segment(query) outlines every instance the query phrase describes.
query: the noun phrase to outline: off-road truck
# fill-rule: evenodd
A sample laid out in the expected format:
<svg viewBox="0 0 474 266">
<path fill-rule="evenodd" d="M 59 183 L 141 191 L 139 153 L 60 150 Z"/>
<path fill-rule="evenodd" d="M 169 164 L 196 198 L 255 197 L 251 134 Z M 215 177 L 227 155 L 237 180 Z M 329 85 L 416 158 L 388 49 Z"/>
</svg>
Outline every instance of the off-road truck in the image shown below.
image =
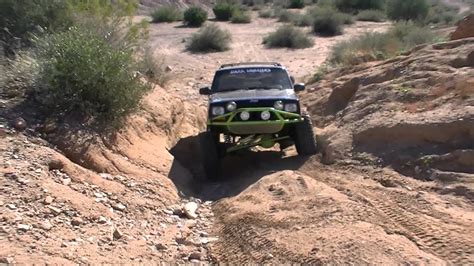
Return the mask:
<svg viewBox="0 0 474 266">
<path fill-rule="evenodd" d="M 280 63 L 240 63 L 222 65 L 216 72 L 211 87 L 200 88 L 200 95 L 209 95 L 207 130 L 199 135 L 199 139 L 202 152 L 204 169 L 208 178 L 214 180 L 219 179 L 221 171 L 220 159 L 227 154 L 252 147 L 259 146 L 266 148 L 272 148 L 276 143 L 280 143 L 280 149 L 286 148 L 294 144 L 299 155 L 310 155 L 315 154 L 317 150 L 311 121 L 308 115 L 302 112 L 296 92 L 305 90 L 305 85 L 301 83 L 294 84 L 294 80 Z"/>
</svg>

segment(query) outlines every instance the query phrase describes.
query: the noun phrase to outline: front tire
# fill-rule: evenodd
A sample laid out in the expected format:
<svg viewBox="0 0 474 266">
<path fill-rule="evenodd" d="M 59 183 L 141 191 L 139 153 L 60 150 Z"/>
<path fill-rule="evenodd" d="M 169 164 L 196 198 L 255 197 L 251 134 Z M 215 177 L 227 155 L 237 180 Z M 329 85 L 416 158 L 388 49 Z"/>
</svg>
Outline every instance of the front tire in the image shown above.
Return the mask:
<svg viewBox="0 0 474 266">
<path fill-rule="evenodd" d="M 307 156 L 309 155 L 313 155 L 317 153 L 317 144 L 314 135 L 312 123 L 308 115 L 303 115 L 303 121 L 296 124 L 294 131 L 294 141 L 296 149 L 299 155 Z"/>
<path fill-rule="evenodd" d="M 199 139 L 202 157 L 202 161 L 204 169 L 206 176 L 209 180 L 216 181 L 220 179 L 221 173 L 221 167 L 220 163 L 219 154 L 218 135 L 212 132 L 204 132 L 199 135 Z"/>
</svg>

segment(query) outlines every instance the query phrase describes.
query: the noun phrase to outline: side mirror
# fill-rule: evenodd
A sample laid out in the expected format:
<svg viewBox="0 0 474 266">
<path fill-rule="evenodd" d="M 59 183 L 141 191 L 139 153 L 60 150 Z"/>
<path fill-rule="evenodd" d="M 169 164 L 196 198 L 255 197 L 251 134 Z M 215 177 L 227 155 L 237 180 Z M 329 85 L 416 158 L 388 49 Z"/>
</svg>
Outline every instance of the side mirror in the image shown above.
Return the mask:
<svg viewBox="0 0 474 266">
<path fill-rule="evenodd" d="M 201 87 L 199 91 L 200 95 L 210 95 L 211 93 L 211 91 L 209 87 L 203 87 L 202 89 Z"/>
<path fill-rule="evenodd" d="M 295 78 L 292 76 L 290 76 L 290 79 L 293 84 L 295 83 Z"/>
<path fill-rule="evenodd" d="M 305 89 L 305 84 L 303 83 L 296 83 L 298 84 L 294 84 L 294 90 L 295 92 L 304 91 Z"/>
</svg>

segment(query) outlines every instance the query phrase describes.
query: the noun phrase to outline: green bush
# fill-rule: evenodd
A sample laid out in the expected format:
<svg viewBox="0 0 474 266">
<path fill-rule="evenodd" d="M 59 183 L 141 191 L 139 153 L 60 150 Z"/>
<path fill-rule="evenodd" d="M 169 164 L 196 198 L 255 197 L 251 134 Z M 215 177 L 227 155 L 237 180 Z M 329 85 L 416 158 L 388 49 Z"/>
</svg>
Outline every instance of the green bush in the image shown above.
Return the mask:
<svg viewBox="0 0 474 266">
<path fill-rule="evenodd" d="M 71 26 L 73 22 L 72 16 L 66 1 L 30 0 L 0 0 L 0 42 L 6 55 L 13 55 L 16 49 L 31 45 L 30 39 L 31 35 L 42 31 L 51 32 L 58 30 L 63 30 Z"/>
<path fill-rule="evenodd" d="M 401 22 L 396 24 L 389 32 L 389 33 L 402 43 L 401 49 L 406 50 L 410 49 L 415 46 L 423 44 L 432 42 L 437 40 L 437 35 L 432 31 L 426 27 L 417 26 L 412 22 Z"/>
<path fill-rule="evenodd" d="M 226 2 L 220 2 L 215 5 L 214 4 L 213 11 L 215 15 L 217 21 L 229 21 L 237 8 L 234 4 Z"/>
<path fill-rule="evenodd" d="M 339 12 L 334 15 L 338 16 L 342 20 L 343 24 L 350 25 L 355 23 L 353 16 L 349 14 L 345 13 L 343 13 Z"/>
<path fill-rule="evenodd" d="M 289 3 L 288 7 L 291 8 L 296 8 L 300 9 L 304 7 L 305 5 L 305 1 L 303 0 L 290 0 Z"/>
<path fill-rule="evenodd" d="M 337 11 L 327 8 L 321 8 L 323 9 L 318 9 L 314 11 L 312 15 L 314 16 L 313 25 L 313 30 L 314 32 L 323 36 L 333 36 L 341 34 L 343 33 L 342 25 L 344 21 Z"/>
<path fill-rule="evenodd" d="M 187 26 L 194 27 L 200 27 L 207 19 L 207 12 L 203 9 L 199 7 L 190 7 L 184 12 L 183 17 L 184 22 Z"/>
<path fill-rule="evenodd" d="M 279 23 L 280 22 L 292 22 L 297 20 L 299 16 L 300 15 L 296 13 L 288 10 L 280 10 L 277 15 Z"/>
<path fill-rule="evenodd" d="M 269 18 L 273 17 L 273 11 L 270 9 L 265 9 L 263 10 L 262 10 L 258 12 L 258 16 L 262 18 Z"/>
<path fill-rule="evenodd" d="M 404 20 L 408 20 L 423 21 L 428 14 L 429 8 L 428 4 L 426 0 L 412 0 L 408 1 L 404 0 L 388 0 L 387 7 L 387 14 L 390 19 L 397 21 Z"/>
<path fill-rule="evenodd" d="M 336 0 L 335 3 L 336 7 L 340 10 L 347 11 L 359 10 L 372 9 L 383 9 L 384 7 L 385 1 L 383 0 Z"/>
<path fill-rule="evenodd" d="M 37 44 L 38 57 L 38 63 L 40 67 L 40 78 L 41 84 L 39 92 L 43 97 L 42 104 L 52 111 L 59 113 L 79 112 L 85 115 L 92 115 L 110 120 L 114 120 L 121 117 L 135 108 L 143 95 L 149 88 L 135 73 L 136 62 L 133 56 L 133 49 L 124 47 L 118 48 L 112 46 L 93 30 L 81 29 L 74 27 L 64 32 L 53 34 L 39 40 Z"/>
<path fill-rule="evenodd" d="M 315 43 L 302 31 L 290 25 L 283 25 L 274 32 L 268 36 L 264 38 L 263 42 L 267 47 L 272 48 L 281 48 L 283 47 L 296 49 L 312 47 Z"/>
<path fill-rule="evenodd" d="M 354 38 L 350 40 L 339 43 L 333 47 L 329 60 L 330 63 L 334 65 L 352 65 L 370 61 L 386 59 L 397 55 L 401 52 L 408 50 L 414 47 L 421 44 L 434 42 L 436 39 L 436 35 L 432 33 L 429 29 L 417 26 L 412 23 L 399 23 L 392 29 L 385 33 L 367 33 L 362 36 Z"/>
<path fill-rule="evenodd" d="M 198 32 L 193 35 L 190 41 L 187 45 L 187 49 L 192 52 L 216 52 L 228 50 L 230 48 L 231 36 L 229 32 L 221 29 L 215 24 L 212 24 L 202 27 Z"/>
<path fill-rule="evenodd" d="M 309 14 L 304 14 L 299 16 L 298 16 L 296 20 L 293 22 L 296 26 L 300 27 L 304 27 L 311 26 L 313 23 L 313 17 Z"/>
<path fill-rule="evenodd" d="M 231 22 L 233 23 L 237 23 L 241 24 L 246 23 L 250 23 L 251 21 L 251 16 L 249 13 L 238 10 L 236 10 L 232 16 L 231 18 Z"/>
<path fill-rule="evenodd" d="M 439 1 L 431 1 L 429 11 L 425 20 L 425 24 L 433 24 L 450 25 L 454 25 L 456 21 L 458 21 L 460 17 L 458 13 L 459 13 L 459 8 L 455 7 L 446 6 L 446 5 Z"/>
<path fill-rule="evenodd" d="M 386 15 L 383 11 L 377 10 L 372 10 L 366 10 L 360 11 L 357 15 L 357 20 L 362 21 L 382 22 L 386 20 Z"/>
<path fill-rule="evenodd" d="M 19 97 L 23 96 L 34 89 L 37 83 L 38 75 L 38 65 L 36 61 L 32 56 L 31 52 L 19 52 L 14 60 L 8 60 L 8 62 L 4 64 L 0 64 L 0 73 L 3 73 L 0 76 L 0 95 L 4 95 L 8 97 Z"/>
<path fill-rule="evenodd" d="M 156 23 L 165 22 L 172 22 L 177 21 L 182 19 L 182 15 L 180 11 L 176 8 L 171 6 L 164 6 L 155 10 L 151 13 L 152 21 L 152 22 Z"/>
</svg>

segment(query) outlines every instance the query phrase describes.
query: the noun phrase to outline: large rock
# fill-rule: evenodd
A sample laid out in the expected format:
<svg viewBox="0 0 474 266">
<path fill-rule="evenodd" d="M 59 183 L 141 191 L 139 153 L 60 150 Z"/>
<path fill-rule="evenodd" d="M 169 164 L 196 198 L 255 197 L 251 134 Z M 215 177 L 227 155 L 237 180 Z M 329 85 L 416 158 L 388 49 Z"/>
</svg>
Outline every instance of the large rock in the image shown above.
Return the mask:
<svg viewBox="0 0 474 266">
<path fill-rule="evenodd" d="M 457 25 L 457 29 L 452 33 L 451 34 L 450 38 L 451 40 L 455 40 L 467 38 L 474 37 L 474 14 L 470 14 L 463 19 L 458 22 Z"/>
</svg>

